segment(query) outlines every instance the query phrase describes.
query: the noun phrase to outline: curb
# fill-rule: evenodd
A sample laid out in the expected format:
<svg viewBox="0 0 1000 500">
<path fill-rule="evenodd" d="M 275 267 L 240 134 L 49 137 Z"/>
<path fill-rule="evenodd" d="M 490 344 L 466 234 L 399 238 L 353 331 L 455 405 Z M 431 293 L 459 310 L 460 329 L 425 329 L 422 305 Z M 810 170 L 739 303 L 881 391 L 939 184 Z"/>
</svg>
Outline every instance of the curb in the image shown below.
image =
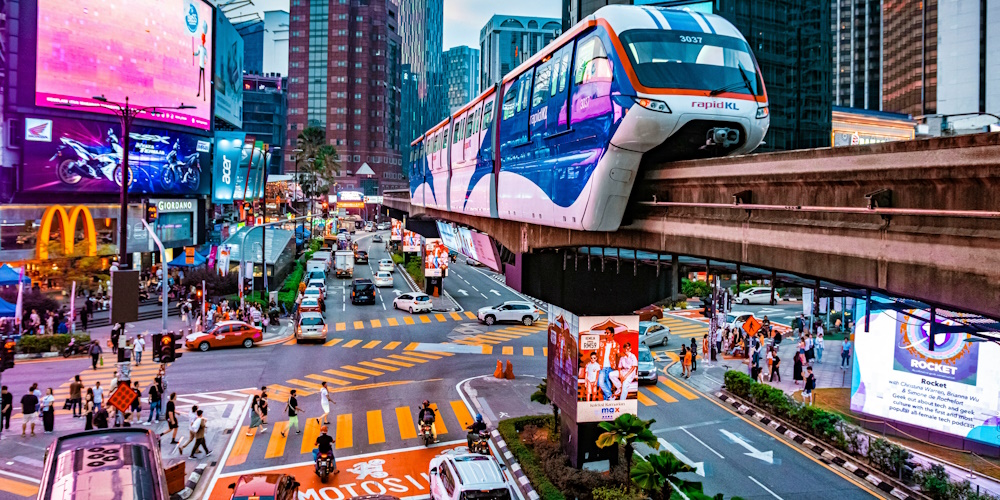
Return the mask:
<svg viewBox="0 0 1000 500">
<path fill-rule="evenodd" d="M 531 484 L 528 478 L 514 458 L 513 454 L 509 450 L 506 443 L 497 429 L 493 429 L 490 434 L 494 444 L 497 448 L 500 456 L 511 472 L 517 485 L 523 496 L 529 500 L 538 500 L 539 496 Z"/>
<path fill-rule="evenodd" d="M 720 391 L 714 394 L 721 400 L 727 403 L 740 413 L 749 416 L 816 454 L 822 461 L 836 465 L 853 476 L 869 483 L 879 490 L 901 500 L 920 500 L 927 497 L 915 496 L 910 492 L 897 487 L 854 463 L 845 459 L 838 453 L 787 427 L 782 423 L 748 406 L 736 398 Z"/>
<path fill-rule="evenodd" d="M 185 484 L 185 488 L 179 492 L 171 496 L 171 500 L 186 500 L 193 495 L 194 491 L 203 475 L 205 470 L 209 465 L 206 463 L 200 463 L 188 477 Z"/>
<path fill-rule="evenodd" d="M 280 334 L 280 336 L 255 344 L 258 346 L 267 346 L 276 345 L 281 343 L 285 341 L 293 335 L 294 329 L 291 328 L 290 325 L 285 325 L 287 326 L 281 327 L 289 333 Z"/>
<path fill-rule="evenodd" d="M 16 361 L 25 360 L 37 359 L 50 358 L 60 357 L 62 353 L 56 352 L 47 352 L 45 353 L 15 354 L 14 358 Z M 73 358 L 85 357 L 87 355 L 78 355 L 70 357 Z"/>
</svg>

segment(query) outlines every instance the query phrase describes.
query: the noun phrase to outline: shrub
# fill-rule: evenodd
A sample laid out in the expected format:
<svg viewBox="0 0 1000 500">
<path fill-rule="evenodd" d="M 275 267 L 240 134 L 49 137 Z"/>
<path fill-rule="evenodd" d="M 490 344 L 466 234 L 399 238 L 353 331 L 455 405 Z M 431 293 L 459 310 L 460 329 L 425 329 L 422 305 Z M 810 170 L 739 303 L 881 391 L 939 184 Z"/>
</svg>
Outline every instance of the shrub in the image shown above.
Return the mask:
<svg viewBox="0 0 1000 500">
<path fill-rule="evenodd" d="M 519 433 L 525 426 L 530 425 L 540 426 L 551 425 L 549 416 L 529 416 L 500 421 L 497 428 L 503 438 L 507 444 L 509 449 L 539 495 L 542 500 L 562 500 L 566 498 L 547 477 L 536 455 L 522 443 Z"/>
<path fill-rule="evenodd" d="M 86 334 L 78 334 L 74 335 L 64 334 L 58 334 L 54 335 L 24 335 L 17 343 L 16 352 L 24 354 L 52 352 L 53 348 L 57 351 L 62 351 L 69 343 L 71 338 L 75 336 L 77 344 L 84 344 L 90 342 L 90 336 Z"/>
<path fill-rule="evenodd" d="M 711 295 L 711 288 L 706 281 L 699 280 L 693 281 L 683 277 L 682 282 L 682 293 L 687 297 L 698 297 L 704 299 Z"/>
<path fill-rule="evenodd" d="M 418 288 L 424 288 L 424 271 L 422 259 L 411 260 L 407 263 L 405 268 L 407 273 L 409 274 L 416 284 Z"/>
<path fill-rule="evenodd" d="M 728 391 L 737 396 L 743 398 L 749 398 L 751 387 L 755 382 L 746 374 L 740 371 L 730 370 L 725 373 L 724 377 L 725 387 Z"/>
<path fill-rule="evenodd" d="M 913 479 L 903 475 L 905 463 L 911 456 L 910 452 L 898 445 L 881 438 L 877 438 L 873 440 L 871 438 L 868 443 L 867 458 L 869 463 L 874 467 L 890 476 L 906 481 Z"/>
<path fill-rule="evenodd" d="M 602 486 L 592 490 L 592 496 L 593 500 L 644 500 L 646 496 L 639 490 L 630 490 L 623 486 Z"/>
<path fill-rule="evenodd" d="M 394 264 L 399 264 L 403 263 L 404 259 L 405 258 L 401 255 L 397 253 L 393 253 L 392 255 L 391 253 L 391 259 L 393 260 Z"/>
</svg>

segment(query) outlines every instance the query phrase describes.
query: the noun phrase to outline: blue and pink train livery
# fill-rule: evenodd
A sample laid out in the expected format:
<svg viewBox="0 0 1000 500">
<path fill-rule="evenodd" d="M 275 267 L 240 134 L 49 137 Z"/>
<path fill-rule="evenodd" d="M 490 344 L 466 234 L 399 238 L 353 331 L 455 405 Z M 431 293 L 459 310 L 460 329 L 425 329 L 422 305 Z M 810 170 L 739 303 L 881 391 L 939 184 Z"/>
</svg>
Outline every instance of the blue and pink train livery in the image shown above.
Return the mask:
<svg viewBox="0 0 1000 500">
<path fill-rule="evenodd" d="M 576 25 L 456 113 L 411 143 L 410 168 L 411 204 L 467 214 L 590 231 L 612 231 L 618 229 L 641 165 L 746 153 L 760 145 L 769 125 L 767 94 L 755 59 L 743 36 L 722 17 L 677 9 L 631 6 L 606 6 Z"/>
</svg>

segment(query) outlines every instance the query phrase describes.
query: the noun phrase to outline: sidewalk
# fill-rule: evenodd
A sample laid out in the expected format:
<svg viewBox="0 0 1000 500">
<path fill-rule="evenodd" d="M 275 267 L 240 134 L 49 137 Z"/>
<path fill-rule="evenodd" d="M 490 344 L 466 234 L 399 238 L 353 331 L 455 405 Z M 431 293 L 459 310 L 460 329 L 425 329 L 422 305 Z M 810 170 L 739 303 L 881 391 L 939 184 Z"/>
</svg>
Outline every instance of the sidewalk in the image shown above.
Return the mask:
<svg viewBox="0 0 1000 500">
<path fill-rule="evenodd" d="M 532 415 L 550 415 L 552 411 L 550 406 L 538 404 L 530 400 L 530 396 L 537 390 L 537 385 L 542 382 L 542 378 L 528 375 L 518 375 L 515 380 L 498 379 L 487 373 L 487 375 L 470 379 L 461 383 L 459 389 L 464 399 L 480 414 L 491 429 L 495 428 L 499 421 L 511 418 Z"/>
</svg>

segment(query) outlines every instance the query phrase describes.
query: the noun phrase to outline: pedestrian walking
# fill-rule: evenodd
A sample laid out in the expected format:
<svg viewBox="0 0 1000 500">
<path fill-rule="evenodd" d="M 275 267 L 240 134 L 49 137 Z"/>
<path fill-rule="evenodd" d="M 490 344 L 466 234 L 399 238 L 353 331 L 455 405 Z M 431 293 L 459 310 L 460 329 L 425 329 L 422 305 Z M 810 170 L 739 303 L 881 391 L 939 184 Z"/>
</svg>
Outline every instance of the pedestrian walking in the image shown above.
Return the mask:
<svg viewBox="0 0 1000 500">
<path fill-rule="evenodd" d="M 842 343 L 841 348 L 841 356 L 842 360 L 841 365 L 841 370 L 845 369 L 845 367 L 850 366 L 851 350 L 851 341 L 849 337 L 845 337 Z"/>
<path fill-rule="evenodd" d="M 93 399 L 95 410 L 95 412 L 99 412 L 102 408 L 103 402 L 103 389 L 100 385 L 100 381 L 96 381 L 93 390 Z"/>
<path fill-rule="evenodd" d="M 328 416 L 330 412 L 330 404 L 334 403 L 327 387 L 327 382 L 321 382 L 320 401 L 323 413 L 321 417 L 316 421 L 322 425 L 329 425 Z"/>
<path fill-rule="evenodd" d="M 694 338 L 691 338 L 690 345 L 691 361 L 690 365 L 692 365 L 690 369 L 692 372 L 697 370 L 697 354 L 698 350 L 697 348 L 697 344 Z"/>
<path fill-rule="evenodd" d="M 94 392 L 92 388 L 88 388 L 83 403 L 83 410 L 85 418 L 85 430 L 92 430 L 94 427 L 94 415 L 95 411 L 94 398 Z"/>
<path fill-rule="evenodd" d="M 22 437 L 25 437 L 30 424 L 31 436 L 35 435 L 34 431 L 36 423 L 39 400 L 34 394 L 32 389 L 31 389 L 21 398 L 22 412 Z"/>
<path fill-rule="evenodd" d="M 803 373 L 803 366 L 805 362 L 805 356 L 804 351 L 800 350 L 795 353 L 793 360 L 793 380 L 795 385 L 798 385 L 800 381 L 804 380 Z"/>
<path fill-rule="evenodd" d="M 253 436 L 253 433 L 261 426 L 261 419 L 259 407 L 261 397 L 255 394 L 251 402 L 250 411 L 250 424 L 245 435 L 249 437 Z"/>
<path fill-rule="evenodd" d="M 192 429 L 198 417 L 198 408 L 196 405 L 191 407 L 191 409 L 188 415 L 188 428 L 189 434 L 186 440 L 182 439 L 177 445 L 177 450 L 178 454 L 183 454 L 183 451 L 186 446 L 193 443 L 196 437 L 196 432 Z"/>
<path fill-rule="evenodd" d="M 196 414 L 197 416 L 195 422 L 191 424 L 195 435 L 194 447 L 191 452 L 190 458 L 194 459 L 199 447 L 203 449 L 206 456 L 210 455 L 212 452 L 207 447 L 205 436 L 207 425 L 207 419 L 203 418 L 203 410 L 198 410 Z"/>
<path fill-rule="evenodd" d="M 9 391 L 7 386 L 3 386 L 0 389 L 0 428 L 6 430 L 10 430 L 10 424 L 13 408 L 13 394 Z"/>
<path fill-rule="evenodd" d="M 139 334 L 136 337 L 133 343 L 133 349 L 135 365 L 139 366 L 141 363 L 142 354 L 144 350 L 145 342 L 143 335 Z"/>
<path fill-rule="evenodd" d="M 814 400 L 813 395 L 816 385 L 816 381 L 815 377 L 813 373 L 813 369 L 811 366 L 806 369 L 808 373 L 805 380 L 805 385 L 803 393 L 803 401 L 808 403 L 807 404 L 812 407 Z"/>
<path fill-rule="evenodd" d="M 167 430 L 160 434 L 160 438 L 168 433 L 172 433 L 170 444 L 178 444 L 178 441 L 176 440 L 177 430 L 179 426 L 176 411 L 176 393 L 171 393 L 167 402 L 165 415 L 168 426 Z"/>
<path fill-rule="evenodd" d="M 814 347 L 816 355 L 816 362 L 821 364 L 823 355 L 824 347 L 824 334 L 821 327 L 817 334 L 817 336 L 814 342 Z"/>
<path fill-rule="evenodd" d="M 111 331 L 110 338 L 111 342 L 112 354 L 117 355 L 118 353 L 120 342 L 121 336 L 122 338 L 121 324 L 115 324 Z"/>
<path fill-rule="evenodd" d="M 282 437 L 286 437 L 286 431 L 289 431 L 294 426 L 296 430 L 295 433 L 300 434 L 299 422 L 298 415 L 300 411 L 296 397 L 297 391 L 293 388 L 290 392 L 290 396 L 286 404 L 286 408 L 288 416 L 288 427 L 281 432 Z"/>
<path fill-rule="evenodd" d="M 36 405 L 36 411 L 40 412 L 41 406 L 42 392 L 38 387 L 38 383 L 33 383 L 30 389 L 33 394 L 36 398 L 38 402 Z"/>
<path fill-rule="evenodd" d="M 771 361 L 771 369 L 770 373 L 769 382 L 773 382 L 776 377 L 779 383 L 781 382 L 780 371 L 780 358 L 778 355 L 778 350 L 774 349 L 773 353 L 773 357 Z"/>
<path fill-rule="evenodd" d="M 87 307 L 81 307 L 79 315 L 80 317 L 83 331 L 85 332 L 88 330 L 89 314 Z"/>
<path fill-rule="evenodd" d="M 73 418 L 81 418 L 82 398 L 83 385 L 79 375 L 75 375 L 74 380 L 70 385 L 69 390 L 69 398 L 70 408 Z"/>
<path fill-rule="evenodd" d="M 149 417 L 144 425 L 150 425 L 154 419 L 158 423 L 160 419 L 161 393 L 158 385 L 154 382 L 147 391 L 150 409 L 149 410 Z"/>
<path fill-rule="evenodd" d="M 260 396 L 258 403 L 258 408 L 261 420 L 260 433 L 262 434 L 267 432 L 267 413 L 269 401 L 266 392 L 263 392 Z"/>
<path fill-rule="evenodd" d="M 102 353 L 102 349 L 96 340 L 91 343 L 88 352 L 91 357 L 92 370 L 96 370 L 98 365 L 99 359 Z"/>
<path fill-rule="evenodd" d="M 55 401 L 53 389 L 51 387 L 46 390 L 46 394 L 41 398 L 40 407 L 43 424 L 43 432 L 50 435 L 54 429 L 54 401 Z"/>
<path fill-rule="evenodd" d="M 141 389 L 138 381 L 134 381 L 132 388 L 136 395 L 130 407 L 131 413 L 131 417 L 130 421 L 137 424 L 141 422 Z"/>
</svg>

